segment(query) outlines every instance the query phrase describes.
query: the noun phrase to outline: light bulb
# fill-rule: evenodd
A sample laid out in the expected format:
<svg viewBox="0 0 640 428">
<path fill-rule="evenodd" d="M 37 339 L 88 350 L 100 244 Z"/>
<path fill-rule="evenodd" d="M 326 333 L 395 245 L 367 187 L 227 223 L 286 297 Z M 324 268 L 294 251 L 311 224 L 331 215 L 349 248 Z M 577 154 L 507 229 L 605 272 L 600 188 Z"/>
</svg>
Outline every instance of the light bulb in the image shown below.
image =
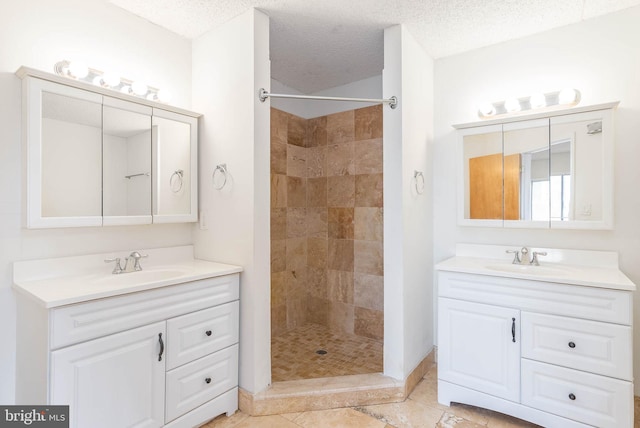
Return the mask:
<svg viewBox="0 0 640 428">
<path fill-rule="evenodd" d="M 121 80 L 120 76 L 116 73 L 106 71 L 102 76 L 102 81 L 107 85 L 110 87 L 116 87 L 120 84 Z"/>
<path fill-rule="evenodd" d="M 152 101 L 156 101 L 157 99 L 157 98 L 156 94 L 152 93 L 148 93 L 148 95 L 146 97 L 147 100 Z"/>
<path fill-rule="evenodd" d="M 128 85 L 123 85 L 120 90 L 121 93 L 129 95 L 131 90 L 131 87 Z"/>
<path fill-rule="evenodd" d="M 565 88 L 560 91 L 558 96 L 559 100 L 559 104 L 570 104 L 576 101 L 577 95 L 577 93 L 575 89 L 571 88 Z"/>
<path fill-rule="evenodd" d="M 95 76 L 92 81 L 93 84 L 97 86 L 102 86 L 103 82 L 103 80 L 101 76 Z"/>
<path fill-rule="evenodd" d="M 139 96 L 143 96 L 147 94 L 148 88 L 146 84 L 142 82 L 138 81 L 136 81 L 132 83 L 131 88 L 134 94 L 138 95 Z"/>
<path fill-rule="evenodd" d="M 159 101 L 164 103 L 168 103 L 172 100 L 172 96 L 171 92 L 165 89 L 160 89 L 157 94 L 157 97 Z"/>
<path fill-rule="evenodd" d="M 495 108 L 493 104 L 487 103 L 483 105 L 482 105 L 479 110 L 481 115 L 486 117 L 487 116 L 491 116 L 495 114 L 496 112 Z"/>
<path fill-rule="evenodd" d="M 510 98 L 506 100 L 504 104 L 505 110 L 509 113 L 517 112 L 521 110 L 521 106 L 519 100 L 515 98 Z"/>
<path fill-rule="evenodd" d="M 69 71 L 70 75 L 78 79 L 81 79 L 85 77 L 89 74 L 89 70 L 88 66 L 84 63 L 80 61 L 73 61 L 69 63 Z"/>
<path fill-rule="evenodd" d="M 530 96 L 530 97 L 529 101 L 532 109 L 534 109 L 541 108 L 546 106 L 546 96 L 541 93 L 535 93 Z"/>
</svg>

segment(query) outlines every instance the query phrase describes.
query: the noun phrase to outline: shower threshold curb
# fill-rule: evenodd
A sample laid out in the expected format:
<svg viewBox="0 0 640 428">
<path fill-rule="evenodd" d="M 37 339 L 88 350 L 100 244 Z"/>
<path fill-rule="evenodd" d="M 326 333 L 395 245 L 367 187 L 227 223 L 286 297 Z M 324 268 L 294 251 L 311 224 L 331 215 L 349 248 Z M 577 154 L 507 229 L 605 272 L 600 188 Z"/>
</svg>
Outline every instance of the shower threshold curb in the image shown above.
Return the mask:
<svg viewBox="0 0 640 428">
<path fill-rule="evenodd" d="M 252 416 L 257 416 L 359 406 L 399 402 L 404 401 L 426 373 L 434 361 L 435 350 L 432 350 L 418 365 L 404 381 L 385 376 L 380 373 L 364 374 L 290 381 L 275 382 L 266 390 L 253 395 L 240 387 L 239 392 L 239 406 L 241 411 Z"/>
</svg>

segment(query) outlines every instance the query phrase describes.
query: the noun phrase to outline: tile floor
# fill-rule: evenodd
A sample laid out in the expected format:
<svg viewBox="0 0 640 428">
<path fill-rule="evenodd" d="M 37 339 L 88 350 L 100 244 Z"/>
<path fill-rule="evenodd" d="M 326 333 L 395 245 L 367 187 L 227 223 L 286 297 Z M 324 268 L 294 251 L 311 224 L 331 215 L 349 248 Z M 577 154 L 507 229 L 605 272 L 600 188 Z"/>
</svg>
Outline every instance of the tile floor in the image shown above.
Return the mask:
<svg viewBox="0 0 640 428">
<path fill-rule="evenodd" d="M 370 428 L 495 428 L 536 427 L 538 426 L 499 413 L 464 405 L 443 406 L 437 403 L 437 369 L 434 363 L 412 393 L 404 402 L 350 408 L 346 408 L 256 417 L 252 417 L 240 412 L 229 418 L 223 415 L 206 424 L 203 428 Z"/>
<path fill-rule="evenodd" d="M 373 373 L 379 373 L 383 371 L 383 345 L 382 341 L 344 333 L 333 332 L 326 327 L 315 324 L 307 324 L 273 338 L 272 339 L 272 382 Z M 317 354 L 316 350 L 326 350 L 327 354 L 321 355 Z"/>
</svg>

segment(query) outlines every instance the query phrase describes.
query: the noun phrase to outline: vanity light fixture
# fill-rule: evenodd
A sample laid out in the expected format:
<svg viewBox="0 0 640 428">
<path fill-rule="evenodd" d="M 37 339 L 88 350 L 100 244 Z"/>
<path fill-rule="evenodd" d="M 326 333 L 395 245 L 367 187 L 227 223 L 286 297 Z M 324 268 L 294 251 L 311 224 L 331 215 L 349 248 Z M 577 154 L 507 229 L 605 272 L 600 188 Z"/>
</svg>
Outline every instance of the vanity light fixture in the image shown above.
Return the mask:
<svg viewBox="0 0 640 428">
<path fill-rule="evenodd" d="M 72 61 L 64 60 L 54 64 L 54 70 L 56 74 L 76 80 L 90 83 L 103 88 L 118 91 L 125 94 L 134 96 L 152 101 L 158 101 L 165 104 L 170 102 L 171 98 L 171 94 L 168 90 L 163 90 L 149 86 L 145 83 L 140 81 L 134 81 L 121 77 L 116 73 L 107 71 L 105 72 L 95 69 L 89 67 L 81 61 Z"/>
<path fill-rule="evenodd" d="M 510 98 L 504 101 L 500 101 L 492 103 L 488 103 L 481 106 L 478 111 L 478 116 L 483 119 L 491 118 L 503 115 L 558 106 L 574 106 L 579 103 L 581 96 L 580 92 L 576 89 L 570 88 L 566 88 L 559 91 L 546 93 L 535 93 L 529 96 L 518 98 Z"/>
</svg>

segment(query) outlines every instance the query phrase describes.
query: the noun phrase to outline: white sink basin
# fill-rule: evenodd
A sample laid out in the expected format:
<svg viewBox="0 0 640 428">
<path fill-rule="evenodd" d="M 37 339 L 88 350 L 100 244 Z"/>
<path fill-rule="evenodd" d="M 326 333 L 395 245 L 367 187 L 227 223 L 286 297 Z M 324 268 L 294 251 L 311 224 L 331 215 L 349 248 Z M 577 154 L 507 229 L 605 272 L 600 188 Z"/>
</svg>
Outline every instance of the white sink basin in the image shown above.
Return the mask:
<svg viewBox="0 0 640 428">
<path fill-rule="evenodd" d="M 546 265 L 546 266 L 525 265 L 509 264 L 493 264 L 484 266 L 489 270 L 512 273 L 516 273 L 529 275 L 552 276 L 563 276 L 568 274 L 571 269 L 563 267 Z"/>
<path fill-rule="evenodd" d="M 86 279 L 90 282 L 101 284 L 108 283 L 112 284 L 125 285 L 145 284 L 146 283 L 163 281 L 182 276 L 188 273 L 185 269 L 175 268 L 151 268 L 146 270 L 117 274 L 92 275 Z"/>
</svg>

